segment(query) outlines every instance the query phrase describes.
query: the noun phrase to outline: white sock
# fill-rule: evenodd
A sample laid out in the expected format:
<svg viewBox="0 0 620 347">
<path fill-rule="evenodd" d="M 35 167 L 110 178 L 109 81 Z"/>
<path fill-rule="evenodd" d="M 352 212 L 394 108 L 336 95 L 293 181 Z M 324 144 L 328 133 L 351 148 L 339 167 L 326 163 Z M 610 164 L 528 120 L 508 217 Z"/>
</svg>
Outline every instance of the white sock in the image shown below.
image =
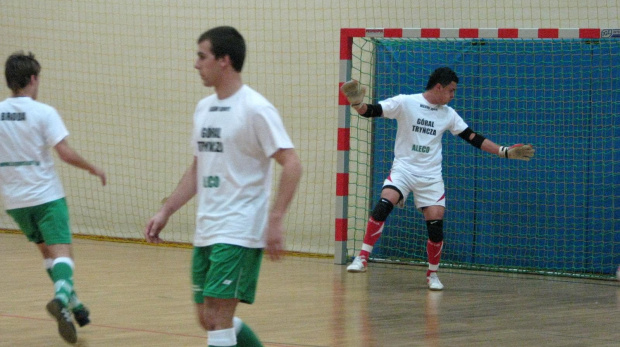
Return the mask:
<svg viewBox="0 0 620 347">
<path fill-rule="evenodd" d="M 64 263 L 68 264 L 71 268 L 73 271 L 75 268 L 75 264 L 71 257 L 59 257 L 57 258 L 55 258 L 52 263 L 52 267 L 59 263 Z"/>
<path fill-rule="evenodd" d="M 208 331 L 208 346 L 219 346 L 223 347 L 236 346 L 237 342 L 236 336 L 234 327 L 228 329 L 216 330 L 212 331 Z"/>
<path fill-rule="evenodd" d="M 53 263 L 54 259 L 50 258 L 46 258 L 45 260 L 44 258 L 44 265 L 45 269 L 51 271 L 52 267 L 53 267 Z"/>
<path fill-rule="evenodd" d="M 237 335 L 239 334 L 241 330 L 243 325 L 243 321 L 238 317 L 234 316 L 236 317 L 233 317 L 233 326 L 235 331 L 235 335 Z"/>
</svg>

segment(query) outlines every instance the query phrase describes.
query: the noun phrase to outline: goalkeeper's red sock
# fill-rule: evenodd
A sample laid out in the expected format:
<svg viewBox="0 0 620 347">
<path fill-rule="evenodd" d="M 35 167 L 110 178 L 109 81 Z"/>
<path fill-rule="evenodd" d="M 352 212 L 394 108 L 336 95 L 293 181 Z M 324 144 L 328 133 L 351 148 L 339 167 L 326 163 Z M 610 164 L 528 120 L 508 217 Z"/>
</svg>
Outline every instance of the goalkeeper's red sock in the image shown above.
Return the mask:
<svg viewBox="0 0 620 347">
<path fill-rule="evenodd" d="M 367 226 L 365 236 L 363 242 L 362 248 L 359 256 L 368 259 L 371 252 L 375 244 L 380 237 L 384 227 L 385 221 L 377 221 L 370 217 Z"/>
<path fill-rule="evenodd" d="M 429 240 L 427 242 L 427 251 L 429 267 L 427 271 L 427 278 L 432 272 L 436 272 L 438 270 L 440 261 L 441 253 L 443 246 L 443 241 L 436 243 Z"/>
</svg>

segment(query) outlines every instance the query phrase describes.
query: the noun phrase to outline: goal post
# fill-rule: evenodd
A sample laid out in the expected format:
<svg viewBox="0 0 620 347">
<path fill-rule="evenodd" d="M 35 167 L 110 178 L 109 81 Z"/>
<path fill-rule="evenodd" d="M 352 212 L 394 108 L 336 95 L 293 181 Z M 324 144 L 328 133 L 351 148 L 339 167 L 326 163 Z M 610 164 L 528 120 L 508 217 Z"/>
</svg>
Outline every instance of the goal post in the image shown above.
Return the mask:
<svg viewBox="0 0 620 347">
<path fill-rule="evenodd" d="M 592 28 L 342 28 L 340 43 L 339 85 L 353 78 L 368 87 L 367 101 L 374 102 L 399 94 L 413 94 L 423 91 L 431 71 L 440 66 L 451 66 L 461 78 L 456 95 L 451 104 L 472 128 L 504 146 L 522 141 L 532 143 L 537 150 L 536 158 L 530 162 L 506 161 L 478 150 L 450 135 L 444 136 L 443 169 L 447 199 L 445 227 L 446 237 L 442 266 L 499 271 L 511 271 L 611 279 L 620 261 L 620 150 L 620 78 L 620 30 Z M 370 209 L 379 198 L 382 183 L 391 168 L 396 123 L 385 119 L 366 119 L 352 113 L 345 97 L 339 94 L 338 121 L 335 240 L 335 264 L 344 264 L 360 251 Z M 426 228 L 410 197 L 404 209 L 395 209 L 387 220 L 384 233 L 371 254 L 372 261 L 419 264 L 426 263 Z"/>
</svg>

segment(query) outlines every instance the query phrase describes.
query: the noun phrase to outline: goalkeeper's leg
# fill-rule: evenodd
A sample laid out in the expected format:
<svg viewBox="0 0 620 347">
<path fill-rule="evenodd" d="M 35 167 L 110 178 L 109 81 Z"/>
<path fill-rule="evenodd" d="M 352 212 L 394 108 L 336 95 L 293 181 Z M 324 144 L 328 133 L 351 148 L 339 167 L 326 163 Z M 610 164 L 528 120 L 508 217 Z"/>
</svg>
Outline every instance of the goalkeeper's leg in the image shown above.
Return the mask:
<svg viewBox="0 0 620 347">
<path fill-rule="evenodd" d="M 424 209 L 424 213 L 428 232 L 427 251 L 428 260 L 427 283 L 430 290 L 443 290 L 443 285 L 439 280 L 437 273 L 439 266 L 443 244 L 443 217 L 445 208 L 442 206 L 432 206 Z"/>
<path fill-rule="evenodd" d="M 430 276 L 432 272 L 437 272 L 441 256 L 441 252 L 443 247 L 443 220 L 427 220 L 426 223 L 428 231 L 429 238 L 427 242 L 427 251 L 429 267 L 427 271 L 427 276 Z"/>
<path fill-rule="evenodd" d="M 368 257 L 372 251 L 375 244 L 381 236 L 386 219 L 394 208 L 394 204 L 398 202 L 401 198 L 401 193 L 393 188 L 389 187 L 385 187 L 382 192 L 380 201 L 375 205 L 368 222 L 363 242 L 359 256 L 355 258 L 353 262 L 347 269 L 350 272 L 364 272 L 366 269 Z"/>
<path fill-rule="evenodd" d="M 367 259 L 372 251 L 374 245 L 380 237 L 384 227 L 385 221 L 393 209 L 394 205 L 391 201 L 385 198 L 381 198 L 379 202 L 377 203 L 367 224 L 366 232 L 364 238 L 362 248 L 360 252 L 360 257 Z"/>
</svg>

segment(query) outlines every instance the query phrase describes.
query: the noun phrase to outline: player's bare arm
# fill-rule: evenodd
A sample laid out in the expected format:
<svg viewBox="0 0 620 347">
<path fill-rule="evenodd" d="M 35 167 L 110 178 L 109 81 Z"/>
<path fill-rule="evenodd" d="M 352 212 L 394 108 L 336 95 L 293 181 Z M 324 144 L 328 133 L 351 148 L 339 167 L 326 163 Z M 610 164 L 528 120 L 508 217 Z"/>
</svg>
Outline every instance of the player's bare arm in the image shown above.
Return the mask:
<svg viewBox="0 0 620 347">
<path fill-rule="evenodd" d="M 270 212 L 266 233 L 266 237 L 267 245 L 265 249 L 271 260 L 280 260 L 284 249 L 284 237 L 283 218 L 293 198 L 302 174 L 302 166 L 299 158 L 295 150 L 291 148 L 289 149 L 280 149 L 272 156 L 278 164 L 282 166 L 282 171 L 279 183 L 277 194 Z"/>
<path fill-rule="evenodd" d="M 173 214 L 184 205 L 196 194 L 197 188 L 196 184 L 197 164 L 197 158 L 194 157 L 193 162 L 183 175 L 176 188 L 170 196 L 164 200 L 163 204 L 160 209 L 149 221 L 146 226 L 144 233 L 147 242 L 158 243 L 162 241 L 159 236 L 160 233 L 166 225 L 170 216 Z"/>
<path fill-rule="evenodd" d="M 516 144 L 508 147 L 499 145 L 479 134 L 474 132 L 470 127 L 458 135 L 475 147 L 491 154 L 495 154 L 503 158 L 515 159 L 529 161 L 534 156 L 535 150 L 531 144 Z"/>
<path fill-rule="evenodd" d="M 62 161 L 67 163 L 78 168 L 86 170 L 91 174 L 99 177 L 101 181 L 103 186 L 105 186 L 107 180 L 105 172 L 101 169 L 91 164 L 70 147 L 66 139 L 63 139 L 54 147 L 59 157 Z"/>
</svg>

